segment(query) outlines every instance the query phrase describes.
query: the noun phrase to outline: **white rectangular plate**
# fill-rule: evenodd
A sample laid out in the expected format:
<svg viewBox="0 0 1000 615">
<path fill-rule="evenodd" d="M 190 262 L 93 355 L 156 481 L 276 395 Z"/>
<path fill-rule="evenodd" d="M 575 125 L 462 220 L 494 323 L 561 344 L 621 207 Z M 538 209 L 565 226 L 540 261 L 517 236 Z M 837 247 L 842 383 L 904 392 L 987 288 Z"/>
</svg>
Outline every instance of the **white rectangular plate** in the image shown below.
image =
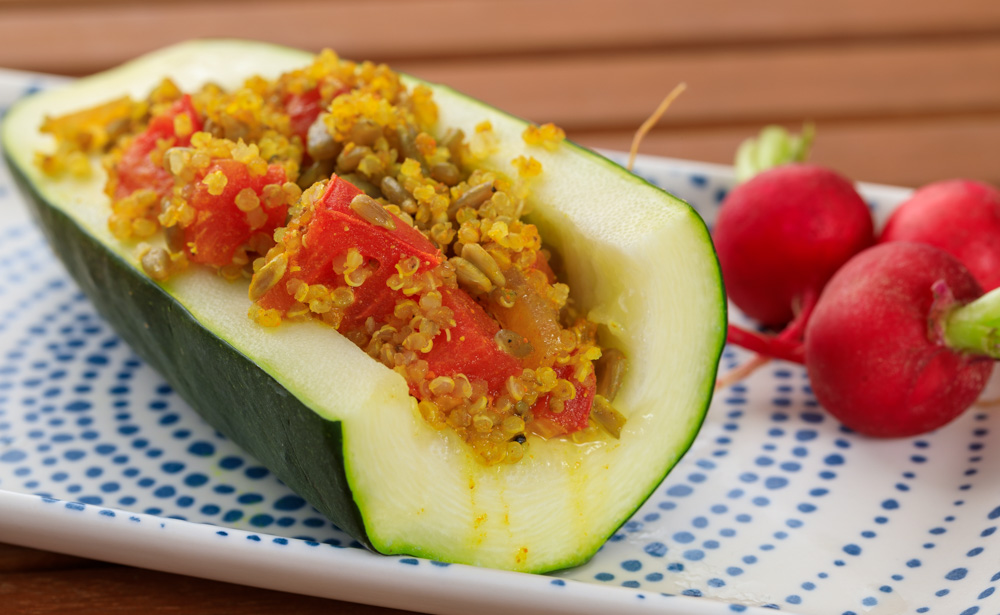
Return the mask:
<svg viewBox="0 0 1000 615">
<path fill-rule="evenodd" d="M 321 517 L 258 464 L 206 424 L 119 339 L 72 282 L 28 217 L 6 170 L 0 164 L 0 541 L 127 564 L 280 590 L 435 613 L 510 613 L 513 609 L 580 614 L 645 612 L 721 614 L 768 607 L 799 614 L 996 613 L 1000 608 L 1000 539 L 994 536 L 1000 514 L 1000 489 L 991 467 L 999 467 L 996 418 L 983 402 L 946 428 L 924 437 L 878 442 L 846 431 L 817 405 L 802 367 L 775 362 L 717 396 L 695 445 L 652 497 L 587 565 L 544 577 L 370 554 Z M 726 167 L 647 157 L 639 159 L 638 173 L 693 204 L 710 223 L 733 178 Z M 0 72 L 0 107 L 53 79 L 28 73 Z M 903 189 L 863 186 L 878 221 L 908 193 Z M 747 359 L 746 353 L 728 348 L 720 368 L 726 372 Z M 999 396 L 994 385 L 985 397 Z"/>
</svg>

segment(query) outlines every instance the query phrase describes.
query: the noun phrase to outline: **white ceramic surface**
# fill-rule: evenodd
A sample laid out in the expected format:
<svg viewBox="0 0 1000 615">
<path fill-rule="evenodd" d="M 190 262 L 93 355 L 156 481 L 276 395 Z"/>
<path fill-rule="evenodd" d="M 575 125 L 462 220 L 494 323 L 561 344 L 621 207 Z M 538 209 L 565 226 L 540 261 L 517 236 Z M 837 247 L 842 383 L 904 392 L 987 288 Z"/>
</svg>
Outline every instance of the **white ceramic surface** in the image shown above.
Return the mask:
<svg viewBox="0 0 1000 615">
<path fill-rule="evenodd" d="M 714 614 L 772 608 L 798 614 L 993 613 L 1000 611 L 1000 539 L 994 536 L 1000 517 L 1000 488 L 988 469 L 998 463 L 997 421 L 985 403 L 933 435 L 890 441 L 874 441 L 846 431 L 817 405 L 802 367 L 775 362 L 718 396 L 692 449 L 650 499 L 587 565 L 544 577 L 367 553 L 204 422 L 120 340 L 77 289 L 29 219 L 7 171 L 0 164 L 0 541 L 263 587 L 437 613 L 509 613 L 512 609 L 583 614 L 640 612 Z M 692 203 L 710 223 L 732 179 L 727 168 L 641 156 L 637 170 L 648 179 Z M 31 88 L 44 87 L 55 80 L 25 73 L 0 72 L 0 109 Z M 867 185 L 863 191 L 879 221 L 908 191 Z M 744 352 L 728 349 L 720 367 L 725 372 L 748 358 Z"/>
</svg>

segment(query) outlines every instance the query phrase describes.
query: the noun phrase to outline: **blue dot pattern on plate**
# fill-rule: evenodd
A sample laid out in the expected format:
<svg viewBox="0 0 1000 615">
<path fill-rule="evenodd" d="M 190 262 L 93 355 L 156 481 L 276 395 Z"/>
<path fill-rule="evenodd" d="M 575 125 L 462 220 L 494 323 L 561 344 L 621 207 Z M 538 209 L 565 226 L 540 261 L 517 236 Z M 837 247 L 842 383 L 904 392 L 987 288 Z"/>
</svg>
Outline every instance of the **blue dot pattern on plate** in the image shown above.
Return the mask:
<svg viewBox="0 0 1000 615">
<path fill-rule="evenodd" d="M 37 229 L 25 224 L 0 231 L 0 383 L 0 488 L 168 517 L 228 526 L 346 546 L 353 540 L 332 525 L 255 461 L 212 429 L 116 336 L 53 259 Z"/>
<path fill-rule="evenodd" d="M 845 430 L 817 406 L 802 368 L 774 362 L 744 382 L 719 394 L 692 449 L 643 507 L 615 533 L 589 564 L 553 575 L 552 591 L 570 591 L 563 578 L 630 589 L 635 600 L 662 594 L 732 602 L 717 612 L 745 612 L 750 605 L 796 613 L 857 614 L 880 608 L 887 612 L 991 614 L 998 611 L 1000 496 L 989 478 L 996 435 L 991 412 L 973 411 L 938 433 L 906 440 L 874 443 Z M 360 547 L 253 460 L 201 420 L 101 319 L 54 259 L 39 232 L 21 217 L 0 227 L 0 490 L 30 493 L 97 506 L 111 516 L 116 509 L 215 525 L 218 539 L 232 540 L 226 529 L 250 530 L 249 542 L 285 546 L 294 538 L 309 546 Z M 652 182 L 695 204 L 710 223 L 731 183 L 719 169 L 646 159 L 638 168 Z M 454 566 L 409 557 L 395 559 L 401 569 Z M 720 369 L 730 370 L 748 357 L 741 350 L 727 349 Z M 870 196 L 877 213 L 900 193 L 875 190 Z M 10 208 L 13 190 L 0 180 L 0 210 Z"/>
<path fill-rule="evenodd" d="M 804 368 L 775 361 L 748 379 L 718 394 L 695 444 L 648 502 L 616 533 L 592 562 L 558 575 L 575 579 L 670 594 L 706 597 L 800 613 L 863 613 L 880 606 L 887 612 L 999 612 L 1000 604 L 996 591 L 1000 578 L 1000 539 L 993 537 L 1000 522 L 1000 497 L 989 478 L 987 452 L 996 449 L 992 412 L 977 407 L 946 428 L 919 438 L 877 442 L 850 432 L 823 411 L 813 397 Z M 657 165 L 655 159 L 638 173 L 696 206 L 710 225 L 732 184 L 724 172 L 694 165 Z M 878 219 L 906 194 L 903 190 L 874 187 L 869 196 Z M 727 348 L 719 371 L 725 373 L 750 357 L 740 349 Z M 983 398 L 1000 398 L 1000 388 L 994 382 Z M 751 324 L 735 310 L 730 311 L 734 322 Z"/>
</svg>

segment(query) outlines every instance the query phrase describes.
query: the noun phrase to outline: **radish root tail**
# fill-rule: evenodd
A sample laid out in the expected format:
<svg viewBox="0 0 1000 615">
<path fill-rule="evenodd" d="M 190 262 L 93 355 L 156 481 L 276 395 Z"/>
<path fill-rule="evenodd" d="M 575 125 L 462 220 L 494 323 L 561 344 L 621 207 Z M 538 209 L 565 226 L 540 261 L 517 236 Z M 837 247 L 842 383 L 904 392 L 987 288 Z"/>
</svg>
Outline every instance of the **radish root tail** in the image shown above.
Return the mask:
<svg viewBox="0 0 1000 615">
<path fill-rule="evenodd" d="M 757 354 L 747 362 L 735 368 L 717 379 L 715 386 L 715 391 L 720 391 L 746 378 L 771 361 L 771 358 L 763 355 Z"/>
<path fill-rule="evenodd" d="M 646 135 L 664 114 L 672 103 L 686 88 L 686 84 L 682 82 L 675 87 L 661 102 L 660 104 L 650 117 L 641 125 L 634 135 L 629 154 L 627 169 L 632 172 L 641 142 Z"/>
</svg>

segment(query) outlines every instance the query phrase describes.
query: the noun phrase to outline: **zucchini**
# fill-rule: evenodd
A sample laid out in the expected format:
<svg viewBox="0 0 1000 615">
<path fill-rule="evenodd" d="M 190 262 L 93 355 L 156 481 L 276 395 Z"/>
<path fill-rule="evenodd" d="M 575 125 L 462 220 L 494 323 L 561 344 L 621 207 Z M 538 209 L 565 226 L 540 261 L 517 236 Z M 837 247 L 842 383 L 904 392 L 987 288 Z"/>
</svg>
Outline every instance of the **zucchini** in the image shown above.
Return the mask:
<svg viewBox="0 0 1000 615">
<path fill-rule="evenodd" d="M 512 160 L 522 154 L 537 157 L 546 171 L 533 185 L 536 204 L 530 219 L 562 262 L 576 301 L 602 326 L 602 345 L 620 349 L 630 360 L 630 369 L 614 405 L 628 418 L 619 438 L 579 445 L 565 439 L 532 440 L 522 461 L 511 465 L 485 466 L 453 432 L 433 430 L 421 417 L 403 379 L 319 322 L 288 323 L 270 330 L 247 318 L 247 285 L 228 282 L 207 270 L 191 270 L 159 284 L 143 273 L 131 244 L 124 245 L 109 234 L 103 171 L 90 180 L 52 179 L 33 166 L 35 152 L 53 147 L 49 137 L 38 132 L 44 117 L 83 108 L 126 94 L 142 97 L 168 74 L 185 90 L 210 80 L 231 88 L 253 73 L 271 77 L 309 62 L 311 55 L 298 50 L 245 41 L 209 40 L 185 43 L 147 55 L 115 69 L 22 100 L 9 111 L 2 126 L 3 149 L 53 248 L 106 319 L 197 411 L 340 527 L 379 552 L 539 573 L 584 563 L 650 494 L 689 447 L 702 422 L 709 403 L 726 330 L 726 304 L 719 268 L 705 223 L 689 206 L 604 158 L 566 141 L 554 153 L 525 145 L 521 137 L 526 123 L 443 86 L 431 85 L 440 113 L 440 126 L 461 127 L 468 133 L 488 118 L 502 144 L 486 164 L 513 176 Z"/>
</svg>

